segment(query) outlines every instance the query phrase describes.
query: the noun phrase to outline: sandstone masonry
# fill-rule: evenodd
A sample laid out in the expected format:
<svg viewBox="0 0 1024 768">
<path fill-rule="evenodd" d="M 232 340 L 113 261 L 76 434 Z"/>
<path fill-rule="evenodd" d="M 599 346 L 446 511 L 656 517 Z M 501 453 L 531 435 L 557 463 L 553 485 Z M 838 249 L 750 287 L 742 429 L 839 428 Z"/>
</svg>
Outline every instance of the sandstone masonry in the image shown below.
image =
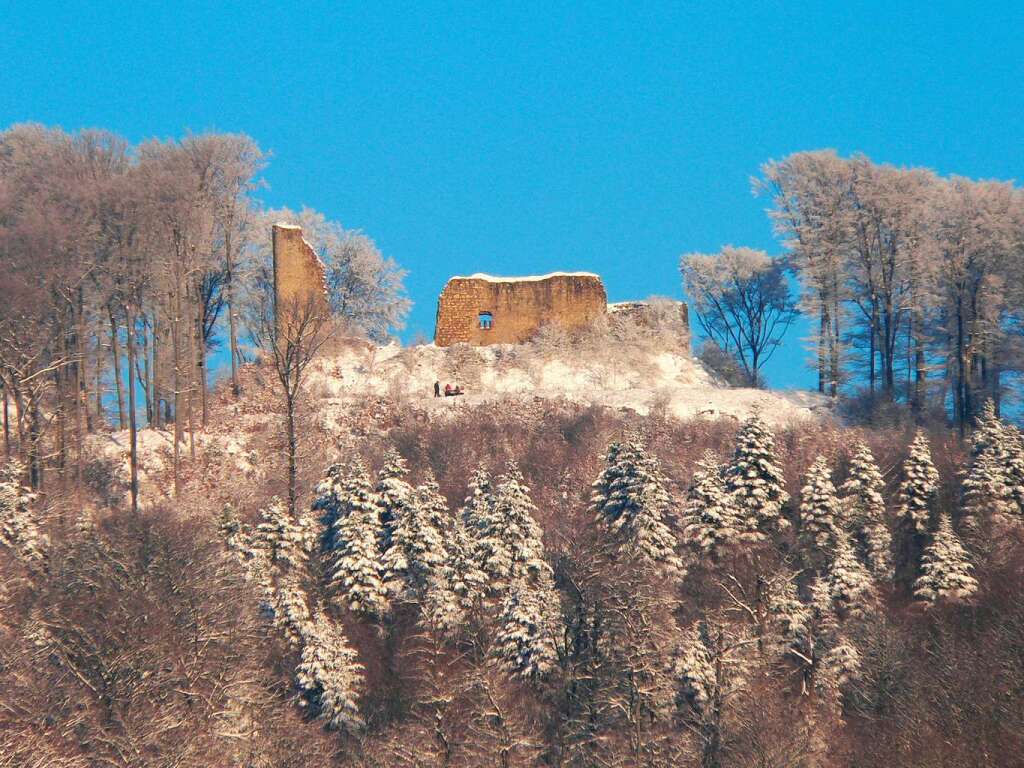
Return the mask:
<svg viewBox="0 0 1024 768">
<path fill-rule="evenodd" d="M 440 295 L 434 342 L 440 347 L 462 342 L 474 345 L 506 343 L 521 343 L 528 340 L 543 324 L 555 322 L 569 328 L 585 325 L 606 312 L 607 300 L 605 289 L 599 277 L 591 273 L 553 273 L 545 276 L 516 278 L 500 278 L 479 274 L 468 277 L 452 277 Z"/>
</svg>

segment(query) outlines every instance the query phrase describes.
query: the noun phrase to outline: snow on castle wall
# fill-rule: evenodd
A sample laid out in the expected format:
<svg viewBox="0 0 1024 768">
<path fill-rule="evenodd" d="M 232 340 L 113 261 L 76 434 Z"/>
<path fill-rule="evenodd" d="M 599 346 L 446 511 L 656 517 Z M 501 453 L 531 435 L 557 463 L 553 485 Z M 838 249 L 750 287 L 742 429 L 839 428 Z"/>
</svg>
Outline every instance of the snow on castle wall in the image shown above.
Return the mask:
<svg viewBox="0 0 1024 768">
<path fill-rule="evenodd" d="M 441 293 L 438 305 L 435 343 L 441 347 L 461 342 L 476 345 L 507 343 L 521 343 L 528 340 L 543 324 L 555 322 L 569 328 L 585 325 L 606 312 L 607 298 L 603 284 L 597 274 L 581 273 L 553 273 L 537 277 L 501 278 L 483 274 L 451 278 Z"/>
</svg>

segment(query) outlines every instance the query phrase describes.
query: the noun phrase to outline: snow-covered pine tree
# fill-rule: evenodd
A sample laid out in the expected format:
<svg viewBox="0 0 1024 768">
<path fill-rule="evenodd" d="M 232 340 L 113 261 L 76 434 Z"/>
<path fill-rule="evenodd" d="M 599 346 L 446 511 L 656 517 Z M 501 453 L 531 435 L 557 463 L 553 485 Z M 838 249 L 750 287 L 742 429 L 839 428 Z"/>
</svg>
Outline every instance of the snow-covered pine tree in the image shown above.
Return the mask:
<svg viewBox="0 0 1024 768">
<path fill-rule="evenodd" d="M 750 541 L 761 541 L 790 526 L 782 511 L 789 500 L 789 494 L 785 491 L 783 475 L 776 456 L 774 435 L 756 411 L 744 424 L 737 435 L 734 456 L 725 473 L 726 489 L 734 498 L 743 530 L 743 539 Z"/>
<path fill-rule="evenodd" d="M 490 517 L 494 502 L 494 485 L 490 474 L 485 466 L 481 464 L 474 471 L 469 484 L 469 492 L 460 511 L 460 515 L 468 534 L 473 537 L 475 532 L 489 525 Z"/>
<path fill-rule="evenodd" d="M 23 466 L 17 460 L 10 460 L 0 470 L 0 543 L 11 550 L 24 563 L 34 568 L 43 562 L 49 544 L 47 536 L 41 531 L 30 504 L 36 496 L 20 482 L 24 472 Z"/>
<path fill-rule="evenodd" d="M 839 493 L 848 528 L 853 535 L 855 544 L 876 579 L 892 579 L 891 533 L 886 523 L 886 510 L 884 496 L 884 481 L 870 448 L 864 442 L 858 442 L 854 447 L 849 464 L 847 478 L 839 489 Z"/>
<path fill-rule="evenodd" d="M 835 542 L 834 555 L 822 581 L 837 617 L 842 620 L 850 618 L 861 618 L 877 607 L 878 597 L 876 587 L 867 568 L 857 557 L 849 537 L 845 532 L 838 531 Z"/>
<path fill-rule="evenodd" d="M 313 707 L 317 715 L 326 721 L 327 727 L 353 733 L 363 728 L 364 722 L 358 707 L 358 696 L 365 684 L 364 671 L 340 626 L 328 618 L 321 610 L 317 610 L 305 626 L 300 661 L 296 669 L 296 681 L 305 703 Z"/>
<path fill-rule="evenodd" d="M 388 594 L 391 598 L 420 601 L 433 574 L 446 561 L 446 545 L 443 532 L 450 517 L 445 499 L 441 496 L 436 481 L 429 476 L 426 481 L 418 487 L 396 508 L 400 514 L 393 519 L 391 544 L 382 557 L 383 576 Z"/>
<path fill-rule="evenodd" d="M 597 524 L 608 533 L 610 545 L 617 555 L 629 558 L 653 568 L 667 576 L 681 576 L 685 574 L 685 568 L 676 551 L 677 542 L 669 523 L 672 513 L 672 501 L 667 488 L 667 482 L 661 472 L 657 459 L 651 456 L 637 437 L 621 442 L 615 442 L 609 445 L 605 458 L 607 465 L 593 484 L 591 502 Z"/>
<path fill-rule="evenodd" d="M 802 490 L 799 510 L 800 516 L 800 542 L 808 562 L 816 569 L 821 569 L 829 562 L 836 547 L 836 540 L 842 535 L 840 527 L 841 515 L 840 507 L 831 475 L 831 470 L 827 458 L 820 456 L 812 463 L 807 472 Z"/>
<path fill-rule="evenodd" d="M 510 675 L 526 680 L 535 681 L 547 677 L 559 663 L 556 642 L 561 629 L 559 625 L 558 599 L 549 574 L 540 573 L 529 579 L 520 579 L 509 592 L 503 603 L 492 647 L 492 654 Z"/>
<path fill-rule="evenodd" d="M 345 466 L 341 463 L 335 463 L 328 467 L 323 478 L 316 487 L 314 499 L 311 506 L 312 511 L 319 516 L 323 532 L 322 547 L 326 551 L 332 548 L 329 538 L 333 531 L 335 522 L 345 513 L 343 506 L 345 475 Z"/>
<path fill-rule="evenodd" d="M 711 450 L 705 452 L 698 462 L 688 489 L 684 510 L 683 539 L 698 553 L 716 558 L 724 548 L 738 540 L 740 535 L 739 524 L 732 498 L 725 490 L 725 483 L 717 455 Z"/>
<path fill-rule="evenodd" d="M 445 547 L 445 561 L 430 576 L 423 599 L 422 614 L 424 623 L 443 637 L 450 639 L 460 636 L 474 621 L 486 591 L 486 577 L 473 565 L 470 541 L 462 521 L 458 516 L 448 515 L 441 532 Z"/>
<path fill-rule="evenodd" d="M 493 504 L 480 504 L 474 510 L 472 519 L 476 525 L 472 532 L 472 559 L 476 568 L 485 575 L 489 595 L 504 597 L 512 584 L 522 576 L 551 569 L 543 559 L 542 531 L 535 519 L 536 508 L 529 495 L 529 491 L 517 466 L 511 461 L 506 471 L 498 480 L 493 497 Z"/>
<path fill-rule="evenodd" d="M 373 619 L 381 619 L 387 612 L 387 596 L 383 581 L 379 550 L 380 534 L 380 520 L 365 466 L 357 457 L 345 469 L 337 495 L 337 508 L 328 510 L 324 517 L 325 522 L 332 520 L 330 528 L 324 531 L 323 541 L 329 561 L 327 573 L 328 586 L 337 602 L 357 614 Z"/>
<path fill-rule="evenodd" d="M 926 533 L 929 528 L 939 481 L 939 475 L 932 461 L 928 438 L 923 430 L 918 430 L 910 445 L 909 453 L 903 465 L 904 478 L 898 491 L 899 509 L 898 514 L 902 521 L 918 534 Z"/>
<path fill-rule="evenodd" d="M 309 612 L 306 594 L 302 582 L 307 570 L 309 552 L 302 528 L 293 521 L 284 502 L 275 497 L 260 513 L 260 519 L 251 536 L 238 539 L 238 554 L 244 565 L 263 590 L 265 598 L 265 606 L 269 611 L 274 625 L 278 627 L 293 646 L 301 646 L 302 636 L 309 619 Z"/>
<path fill-rule="evenodd" d="M 952 528 L 952 524 L 948 514 L 942 513 L 939 518 L 937 527 L 922 557 L 921 574 L 914 583 L 914 594 L 921 602 L 932 603 L 940 601 L 960 601 L 970 597 L 977 591 L 978 583 L 971 574 L 972 568 L 966 552 Z"/>
<path fill-rule="evenodd" d="M 697 621 L 685 630 L 679 650 L 673 664 L 673 672 L 678 685 L 676 703 L 681 709 L 689 708 L 699 716 L 704 714 L 718 691 L 719 682 L 714 661 L 713 644 L 706 621 Z"/>
<path fill-rule="evenodd" d="M 982 410 L 972 437 L 972 458 L 961 486 L 961 507 L 963 514 L 960 524 L 962 530 L 976 534 L 981 526 L 990 521 L 998 525 L 1006 524 L 1016 517 L 1017 505 L 1015 498 L 1013 475 L 1018 466 L 1013 455 L 1012 436 L 996 415 L 993 400 L 987 400 Z"/>
<path fill-rule="evenodd" d="M 1004 444 L 1006 453 L 1005 480 L 1010 498 L 1012 499 L 1018 520 L 1024 519 L 1024 434 L 1014 425 L 1004 424 Z"/>
<path fill-rule="evenodd" d="M 381 550 L 386 551 L 390 547 L 394 530 L 398 526 L 406 505 L 413 494 L 413 488 L 407 480 L 408 468 L 401 454 L 396 449 L 390 449 L 385 455 L 383 465 L 379 473 L 376 485 L 374 489 L 376 503 L 378 507 L 382 534 Z"/>
</svg>

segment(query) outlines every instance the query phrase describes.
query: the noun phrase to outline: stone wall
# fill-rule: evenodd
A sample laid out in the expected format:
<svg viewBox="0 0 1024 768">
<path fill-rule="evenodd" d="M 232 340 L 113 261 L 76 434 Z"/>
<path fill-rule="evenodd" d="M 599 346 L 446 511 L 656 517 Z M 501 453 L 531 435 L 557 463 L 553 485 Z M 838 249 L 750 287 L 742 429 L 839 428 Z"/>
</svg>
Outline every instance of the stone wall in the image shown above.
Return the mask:
<svg viewBox="0 0 1024 768">
<path fill-rule="evenodd" d="M 437 346 L 448 346 L 460 342 L 476 345 L 504 343 L 521 343 L 528 340 L 543 324 L 555 322 L 569 328 L 585 325 L 606 312 L 607 299 L 604 287 L 599 277 L 590 273 L 554 273 L 546 276 L 525 278 L 496 278 L 484 275 L 451 278 L 439 298 L 435 336 Z M 490 328 L 482 327 L 481 313 L 490 313 Z"/>
<path fill-rule="evenodd" d="M 304 313 L 308 307 L 324 318 L 329 314 L 329 308 L 325 268 L 313 249 L 303 237 L 301 226 L 278 223 L 272 227 L 273 249 L 273 271 L 275 311 L 279 325 L 285 313 Z"/>
</svg>

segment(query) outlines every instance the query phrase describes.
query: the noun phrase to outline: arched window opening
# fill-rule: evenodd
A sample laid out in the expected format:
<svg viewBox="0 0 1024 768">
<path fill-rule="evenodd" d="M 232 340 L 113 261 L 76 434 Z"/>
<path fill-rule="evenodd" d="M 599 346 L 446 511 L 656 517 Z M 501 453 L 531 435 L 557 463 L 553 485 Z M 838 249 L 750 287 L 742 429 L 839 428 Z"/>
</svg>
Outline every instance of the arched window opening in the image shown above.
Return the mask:
<svg viewBox="0 0 1024 768">
<path fill-rule="evenodd" d="M 478 317 L 479 319 L 479 327 L 483 330 L 491 330 L 493 327 L 493 317 L 491 312 L 480 312 Z"/>
</svg>

